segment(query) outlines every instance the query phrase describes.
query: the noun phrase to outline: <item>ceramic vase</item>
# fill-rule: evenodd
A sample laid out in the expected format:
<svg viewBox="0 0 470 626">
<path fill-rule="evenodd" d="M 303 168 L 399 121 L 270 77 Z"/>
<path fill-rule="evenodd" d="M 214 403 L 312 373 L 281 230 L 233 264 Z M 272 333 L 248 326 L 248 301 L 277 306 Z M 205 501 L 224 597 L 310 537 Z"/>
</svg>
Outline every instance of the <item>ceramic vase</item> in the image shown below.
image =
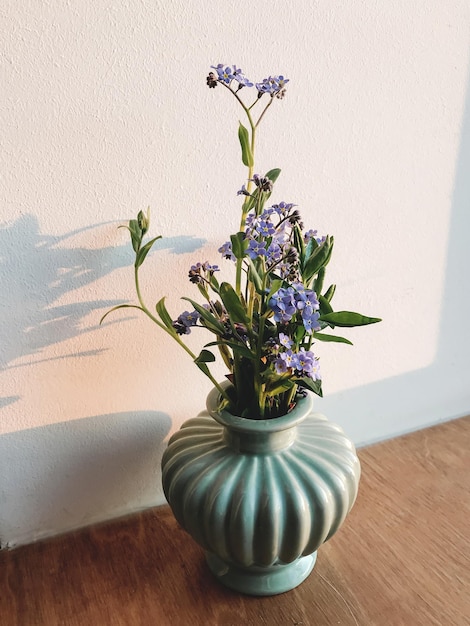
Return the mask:
<svg viewBox="0 0 470 626">
<path fill-rule="evenodd" d="M 360 465 L 353 445 L 339 426 L 331 423 L 322 415 L 313 412 L 313 395 L 309 391 L 287 415 L 264 420 L 242 418 L 217 409 L 219 396 L 215 388 L 207 398 L 207 411 L 185 422 L 179 431 L 171 437 L 162 461 L 164 492 L 177 521 L 205 551 L 209 568 L 223 584 L 242 593 L 261 596 L 278 594 L 296 587 L 309 575 L 315 563 L 317 549 L 337 531 L 355 501 L 360 474 Z"/>
</svg>

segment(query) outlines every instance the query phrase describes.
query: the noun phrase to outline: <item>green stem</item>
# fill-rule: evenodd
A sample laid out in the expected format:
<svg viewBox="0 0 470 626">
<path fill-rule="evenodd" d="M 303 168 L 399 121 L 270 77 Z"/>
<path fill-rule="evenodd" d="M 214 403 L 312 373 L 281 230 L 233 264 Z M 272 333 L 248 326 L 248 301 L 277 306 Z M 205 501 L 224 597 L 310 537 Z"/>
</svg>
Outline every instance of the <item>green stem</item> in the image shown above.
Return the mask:
<svg viewBox="0 0 470 626">
<path fill-rule="evenodd" d="M 273 101 L 273 97 L 271 97 L 268 103 L 262 112 L 255 125 L 256 128 L 260 123 L 267 110 L 271 105 Z"/>
<path fill-rule="evenodd" d="M 297 385 L 294 385 L 287 393 L 287 400 L 285 409 L 287 412 L 294 399 L 297 391 Z"/>
<path fill-rule="evenodd" d="M 258 399 L 259 415 L 262 419 L 265 415 L 266 395 L 264 386 L 261 382 L 261 361 L 263 345 L 263 339 L 266 317 L 260 314 L 264 304 L 260 303 L 258 336 L 256 346 L 256 358 L 254 362 L 254 382 L 255 391 Z M 255 123 L 251 114 L 251 110 L 259 99 L 258 99 L 249 107 L 246 106 L 237 93 L 228 85 L 222 82 L 221 84 L 228 89 L 235 97 L 245 112 L 248 120 L 251 132 L 251 138 L 250 145 L 252 157 L 252 165 L 248 167 L 248 175 L 247 192 L 251 194 L 253 187 L 253 181 L 256 140 L 256 131 L 267 110 L 272 104 L 273 98 L 270 98 L 268 104 L 266 105 Z M 243 258 L 237 258 L 236 269 L 235 289 L 238 295 L 241 296 L 241 283 L 243 262 Z M 251 283 L 249 287 L 247 315 L 252 321 L 254 308 L 254 285 Z M 243 204 L 239 232 L 243 232 L 245 229 L 248 210 L 250 203 L 246 198 Z M 238 357 L 234 353 L 234 366 L 233 371 L 236 382 L 240 373 L 239 368 Z M 255 213 L 259 216 L 262 199 L 262 193 L 260 191 Z M 249 331 L 251 343 L 255 341 L 255 336 L 254 329 L 251 327 Z M 266 288 L 266 267 L 264 267 L 264 285 Z"/>
<path fill-rule="evenodd" d="M 253 158 L 252 165 L 248 167 L 247 188 L 247 192 L 251 194 L 253 186 L 252 180 L 254 171 L 254 163 L 256 139 L 256 126 L 248 108 L 247 108 L 239 97 L 237 93 L 230 89 L 229 89 L 235 96 L 247 115 L 251 131 L 251 139 L 250 143 L 251 153 Z M 243 260 L 239 258 L 236 265 L 236 279 L 235 288 L 238 295 L 241 295 L 241 286 L 242 264 Z M 242 214 L 240 223 L 239 232 L 243 232 L 245 228 L 246 219 L 248 212 L 248 207 L 249 203 L 245 200 L 242 206 Z"/>
<path fill-rule="evenodd" d="M 174 339 L 189 355 L 194 362 L 197 358 L 197 357 L 185 343 L 181 339 L 177 333 L 172 331 L 155 317 L 149 310 L 145 304 L 141 294 L 138 271 L 138 267 L 134 267 L 134 272 L 135 284 L 137 296 L 142 310 L 151 320 Z M 231 400 L 225 391 L 212 375 L 208 369 L 206 374 L 222 396 L 228 401 Z"/>
</svg>

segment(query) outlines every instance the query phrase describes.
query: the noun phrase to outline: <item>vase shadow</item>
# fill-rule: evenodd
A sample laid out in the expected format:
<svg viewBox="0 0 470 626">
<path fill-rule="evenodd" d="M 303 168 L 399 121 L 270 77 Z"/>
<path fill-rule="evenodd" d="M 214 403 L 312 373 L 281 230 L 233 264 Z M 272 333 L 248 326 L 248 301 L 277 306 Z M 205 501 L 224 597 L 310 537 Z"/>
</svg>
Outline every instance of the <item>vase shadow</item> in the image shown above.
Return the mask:
<svg viewBox="0 0 470 626">
<path fill-rule="evenodd" d="M 161 486 L 160 460 L 164 446 L 164 441 L 171 427 L 171 419 L 167 414 L 157 411 L 136 411 L 94 416 L 2 435 L 0 439 L 0 468 L 2 500 L 10 505 L 0 509 L 0 527 L 9 544 L 24 543 L 130 513 L 161 503 L 164 499 Z"/>
</svg>

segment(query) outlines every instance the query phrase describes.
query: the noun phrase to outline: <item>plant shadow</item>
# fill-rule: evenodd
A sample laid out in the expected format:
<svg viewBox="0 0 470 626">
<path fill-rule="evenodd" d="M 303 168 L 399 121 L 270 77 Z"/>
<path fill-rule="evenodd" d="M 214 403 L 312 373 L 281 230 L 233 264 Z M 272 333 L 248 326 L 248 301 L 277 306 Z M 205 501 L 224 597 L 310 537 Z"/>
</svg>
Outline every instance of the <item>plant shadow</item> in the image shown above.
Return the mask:
<svg viewBox="0 0 470 626">
<path fill-rule="evenodd" d="M 132 267 L 134 260 L 130 244 L 107 246 L 91 249 L 78 245 L 74 239 L 86 231 L 91 231 L 110 226 L 109 222 L 78 229 L 60 236 L 42 235 L 36 216 L 23 215 L 10 225 L 0 228 L 0 285 L 2 293 L 0 304 L 0 370 L 22 366 L 12 364 L 16 359 L 37 354 L 46 347 L 94 330 L 98 324 L 84 326 L 82 322 L 85 316 L 98 309 L 109 308 L 123 302 L 119 300 L 98 299 L 62 304 L 63 296 L 75 290 L 82 289 L 122 267 Z M 161 240 L 158 244 L 160 250 L 168 250 L 173 254 L 182 254 L 195 251 L 205 243 L 204 239 L 187 236 L 180 236 Z M 92 350 L 53 358 L 88 357 L 96 355 L 99 351 Z"/>
</svg>

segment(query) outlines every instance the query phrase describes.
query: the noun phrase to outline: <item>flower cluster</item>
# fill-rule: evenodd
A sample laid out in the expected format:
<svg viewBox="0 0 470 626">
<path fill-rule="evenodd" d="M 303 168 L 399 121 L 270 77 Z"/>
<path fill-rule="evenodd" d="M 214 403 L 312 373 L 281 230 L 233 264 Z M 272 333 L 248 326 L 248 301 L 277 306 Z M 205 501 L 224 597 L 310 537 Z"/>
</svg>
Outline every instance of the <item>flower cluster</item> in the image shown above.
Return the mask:
<svg viewBox="0 0 470 626">
<path fill-rule="evenodd" d="M 207 261 L 203 263 L 198 262 L 197 264 L 191 266 L 188 274 L 190 282 L 197 284 L 202 284 L 206 282 L 210 282 L 210 278 L 214 275 L 215 272 L 219 271 L 219 267 L 216 265 L 210 265 Z"/>
<path fill-rule="evenodd" d="M 265 257 L 269 271 L 275 271 L 282 279 L 299 282 L 299 255 L 296 246 L 295 237 L 299 235 L 302 225 L 301 217 L 299 211 L 294 208 L 295 204 L 282 201 L 264 209 L 259 216 L 255 211 L 249 212 L 246 218 L 244 236 L 246 244 L 245 254 L 253 260 L 259 257 Z M 228 240 L 218 250 L 224 258 L 236 261 L 232 248 L 232 243 Z M 317 237 L 317 231 L 310 230 L 303 235 L 305 245 L 312 239 L 318 244 L 324 243 L 326 237 Z M 272 189 L 272 184 L 270 180 L 271 185 L 265 191 Z M 261 176 L 256 178 L 261 181 Z"/>
<path fill-rule="evenodd" d="M 294 203 L 282 201 L 273 204 L 268 202 L 280 173 L 280 169 L 271 169 L 265 174 L 256 174 L 254 169 L 256 131 L 268 108 L 285 95 L 288 79 L 281 75 L 274 75 L 254 83 L 235 65 L 218 64 L 212 66 L 207 79 L 208 88 L 223 86 L 234 96 L 245 113 L 248 128 L 240 122 L 238 130 L 242 161 L 247 168 L 247 178 L 238 193 L 242 202 L 240 226 L 219 249 L 220 254 L 235 265 L 235 284 L 218 280 L 220 268 L 207 262 L 198 262 L 191 266 L 188 273 L 189 280 L 203 298 L 202 304 L 190 298 L 183 298 L 192 305 L 192 310 L 185 310 L 174 319 L 167 310 L 163 297 L 156 305 L 157 318 L 144 302 L 139 289 L 138 270 L 158 236 L 144 244 L 143 239 L 149 228 L 149 217 L 140 212 L 128 225 L 135 254 L 135 279 L 139 305 L 124 304 L 114 308 L 133 307 L 139 309 L 176 340 L 219 391 L 223 405 L 236 415 L 253 419 L 266 419 L 287 413 L 294 406 L 298 395 L 310 391 L 322 396 L 319 360 L 311 348 L 319 342 L 351 343 L 345 338 L 329 333 L 329 329 L 370 324 L 381 320 L 346 311 L 334 311 L 331 302 L 336 289 L 334 283 L 324 290 L 325 272 L 333 250 L 333 236 L 321 236 L 313 229 L 305 231 L 300 212 Z M 212 341 L 205 344 L 197 356 L 182 339 L 195 327 L 212 334 Z M 228 389 L 218 383 L 210 372 L 209 364 L 216 360 L 214 349 L 218 350 L 227 370 L 226 376 L 232 385 Z M 256 92 L 254 100 L 249 105 L 240 97 L 254 87 Z"/>
<path fill-rule="evenodd" d="M 210 72 L 206 79 L 207 85 L 211 88 L 215 88 L 218 82 L 227 86 L 231 85 L 234 80 L 237 85 L 237 91 L 243 87 L 253 87 L 254 83 L 250 81 L 236 65 L 228 66 L 222 63 L 210 67 L 216 71 L 216 75 L 214 72 Z M 264 94 L 268 94 L 272 97 L 283 98 L 285 94 L 285 89 L 289 80 L 281 75 L 278 76 L 270 76 L 255 84 L 259 98 Z"/>
<path fill-rule="evenodd" d="M 282 202 L 265 209 L 257 216 L 255 212 L 250 212 L 247 217 L 245 235 L 248 245 L 247 253 L 253 260 L 257 256 L 265 256 L 270 271 L 276 271 L 281 278 L 292 279 L 298 278 L 298 254 L 294 243 L 295 225 L 297 221 L 298 212 L 292 210 L 295 204 Z"/>
<path fill-rule="evenodd" d="M 265 79 L 260 83 L 256 83 L 256 87 L 260 95 L 267 93 L 271 95 L 271 97 L 275 96 L 278 98 L 284 97 L 286 84 L 290 81 L 285 78 L 281 75 L 282 76 L 271 76 Z"/>
<path fill-rule="evenodd" d="M 293 286 L 282 288 L 275 292 L 269 301 L 269 307 L 274 312 L 273 319 L 281 324 L 288 324 L 296 316 L 300 318 L 307 333 L 311 333 L 316 330 L 320 330 L 319 317 L 319 311 L 320 305 L 317 299 L 315 292 L 311 290 L 306 290 L 302 284 L 298 283 Z"/>
<path fill-rule="evenodd" d="M 296 353 L 292 349 L 294 342 L 288 336 L 281 332 L 279 336 L 278 352 L 273 362 L 276 373 L 281 374 L 293 374 L 299 377 L 303 376 L 307 376 L 316 381 L 321 379 L 319 361 L 315 356 L 313 352 L 302 348 Z"/>
</svg>

